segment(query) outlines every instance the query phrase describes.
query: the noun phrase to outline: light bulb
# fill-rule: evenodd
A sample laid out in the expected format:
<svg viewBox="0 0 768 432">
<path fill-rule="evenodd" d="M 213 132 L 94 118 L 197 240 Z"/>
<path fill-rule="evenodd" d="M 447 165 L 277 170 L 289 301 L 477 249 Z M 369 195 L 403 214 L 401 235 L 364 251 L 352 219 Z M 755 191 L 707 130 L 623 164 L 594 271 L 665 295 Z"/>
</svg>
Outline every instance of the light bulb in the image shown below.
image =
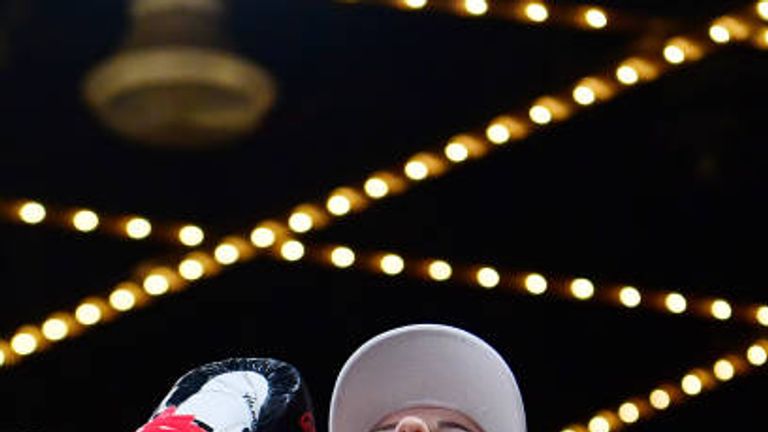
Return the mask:
<svg viewBox="0 0 768 432">
<path fill-rule="evenodd" d="M 337 267 L 341 268 L 345 268 L 349 267 L 353 265 L 355 261 L 355 253 L 351 249 L 347 247 L 340 246 L 333 249 L 331 253 L 331 260 L 333 264 Z"/>
<path fill-rule="evenodd" d="M 276 239 L 275 232 L 271 229 L 266 227 L 261 226 L 254 229 L 251 233 L 250 239 L 253 245 L 259 248 L 266 248 L 271 246 L 275 243 Z"/>
<path fill-rule="evenodd" d="M 201 244 L 204 240 L 205 236 L 204 231 L 200 227 L 193 225 L 186 225 L 179 229 L 178 236 L 179 240 L 183 245 L 191 247 L 197 246 Z"/>
<path fill-rule="evenodd" d="M 46 215 L 46 211 L 45 207 L 41 203 L 30 201 L 25 203 L 19 208 L 18 213 L 19 218 L 25 223 L 33 225 L 41 222 L 45 219 Z"/>
<path fill-rule="evenodd" d="M 488 289 L 496 287 L 500 281 L 500 277 L 498 272 L 494 268 L 490 267 L 483 267 L 477 271 L 476 275 L 476 279 L 479 284 L 483 287 Z"/>
<path fill-rule="evenodd" d="M 452 269 L 450 265 L 446 262 L 441 260 L 437 260 L 429 264 L 428 271 L 430 277 L 434 280 L 439 281 L 444 281 L 449 279 L 452 275 Z"/>
<path fill-rule="evenodd" d="M 99 218 L 97 214 L 93 211 L 84 209 L 85 210 L 80 210 L 75 213 L 72 218 L 72 223 L 75 228 L 79 231 L 84 232 L 90 232 L 94 230 L 98 227 L 99 223 Z"/>
</svg>

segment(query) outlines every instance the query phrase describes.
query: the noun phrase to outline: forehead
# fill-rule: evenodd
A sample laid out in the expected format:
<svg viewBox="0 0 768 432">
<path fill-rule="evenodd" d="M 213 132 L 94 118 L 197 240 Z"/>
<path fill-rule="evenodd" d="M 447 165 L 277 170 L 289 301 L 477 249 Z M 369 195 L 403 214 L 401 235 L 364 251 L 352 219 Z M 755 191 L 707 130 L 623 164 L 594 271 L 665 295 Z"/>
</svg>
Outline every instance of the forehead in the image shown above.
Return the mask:
<svg viewBox="0 0 768 432">
<path fill-rule="evenodd" d="M 377 426 L 396 423 L 405 416 L 417 416 L 423 419 L 429 423 L 444 422 L 450 422 L 464 425 L 473 430 L 481 431 L 482 430 L 475 422 L 472 418 L 458 410 L 446 408 L 424 406 L 426 407 L 413 407 L 400 410 L 385 415 L 376 425 Z"/>
</svg>

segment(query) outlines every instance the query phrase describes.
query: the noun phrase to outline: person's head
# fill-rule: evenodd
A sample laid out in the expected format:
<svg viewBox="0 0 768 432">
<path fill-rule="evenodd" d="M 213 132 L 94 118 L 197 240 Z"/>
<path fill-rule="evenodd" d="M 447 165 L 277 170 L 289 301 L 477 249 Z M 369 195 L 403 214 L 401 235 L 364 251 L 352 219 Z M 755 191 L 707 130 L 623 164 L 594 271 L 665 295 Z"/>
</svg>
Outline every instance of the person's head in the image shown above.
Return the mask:
<svg viewBox="0 0 768 432">
<path fill-rule="evenodd" d="M 497 352 L 481 339 L 463 330 L 443 325 L 411 325 L 386 332 L 366 342 L 347 361 L 337 379 L 332 398 L 330 414 L 330 432 L 526 432 L 525 418 L 521 396 L 514 376 L 505 362 Z"/>
</svg>

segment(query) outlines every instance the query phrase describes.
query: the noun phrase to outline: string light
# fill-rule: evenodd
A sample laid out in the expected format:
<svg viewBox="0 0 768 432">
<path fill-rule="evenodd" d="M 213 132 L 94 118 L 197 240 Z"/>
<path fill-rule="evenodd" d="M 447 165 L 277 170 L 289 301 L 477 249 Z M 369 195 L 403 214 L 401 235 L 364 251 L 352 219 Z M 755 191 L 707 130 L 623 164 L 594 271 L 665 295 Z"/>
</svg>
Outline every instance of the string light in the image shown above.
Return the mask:
<svg viewBox="0 0 768 432">
<path fill-rule="evenodd" d="M 537 104 L 531 107 L 529 111 L 529 116 L 532 121 L 537 124 L 541 125 L 545 125 L 551 122 L 553 118 L 552 111 L 551 113 L 550 109 L 542 105 Z"/>
<path fill-rule="evenodd" d="M 488 5 L 486 0 L 465 0 L 464 5 L 465 9 L 469 14 L 477 16 L 485 14 L 488 10 Z"/>
<path fill-rule="evenodd" d="M 355 254 L 349 247 L 340 246 L 333 249 L 331 253 L 331 260 L 333 264 L 337 267 L 341 268 L 345 268 L 349 267 L 353 265 L 355 261 Z"/>
<path fill-rule="evenodd" d="M 427 3 L 427 0 L 403 0 L 403 4 L 409 8 L 412 9 L 421 9 L 425 7 Z"/>
<path fill-rule="evenodd" d="M 130 310 L 136 305 L 136 296 L 133 289 L 126 286 L 119 286 L 109 295 L 109 302 L 112 307 L 113 308 L 118 311 L 123 312 Z"/>
<path fill-rule="evenodd" d="M 11 340 L 11 347 L 13 351 L 17 354 L 24 356 L 31 354 L 37 350 L 38 346 L 38 341 L 34 334 L 30 332 L 25 331 L 21 331 L 14 336 Z"/>
<path fill-rule="evenodd" d="M 451 142 L 445 146 L 444 152 L 447 158 L 453 162 L 458 163 L 466 160 L 469 156 L 469 151 L 466 145 L 460 142 Z"/>
<path fill-rule="evenodd" d="M 510 131 L 504 124 L 500 123 L 491 123 L 486 130 L 486 135 L 489 141 L 495 144 L 503 144 L 509 141 L 511 137 Z"/>
<path fill-rule="evenodd" d="M 729 381 L 734 377 L 735 373 L 735 368 L 732 362 L 727 359 L 719 359 L 713 367 L 713 372 L 716 378 L 721 381 Z"/>
<path fill-rule="evenodd" d="M 537 23 L 541 23 L 547 20 L 549 16 L 548 8 L 542 3 L 537 2 L 527 3 L 524 10 L 526 17 L 532 21 Z"/>
<path fill-rule="evenodd" d="M 530 293 L 534 295 L 540 295 L 545 293 L 548 287 L 547 281 L 542 275 L 535 273 L 527 275 L 524 282 L 526 290 Z"/>
<path fill-rule="evenodd" d="M 345 215 L 350 212 L 352 206 L 351 202 L 349 198 L 343 195 L 339 194 L 335 194 L 328 198 L 326 203 L 326 207 L 330 213 L 336 216 L 341 216 Z"/>
<path fill-rule="evenodd" d="M 607 418 L 601 415 L 597 415 L 589 421 L 588 426 L 589 432 L 610 432 L 611 426 Z"/>
<path fill-rule="evenodd" d="M 593 89 L 585 85 L 579 85 L 574 88 L 572 95 L 574 100 L 579 104 L 585 106 L 593 104 L 596 99 L 596 95 Z"/>
<path fill-rule="evenodd" d="M 439 281 L 444 281 L 449 279 L 452 275 L 452 267 L 446 262 L 441 260 L 437 260 L 430 263 L 428 269 L 429 276 L 434 280 Z"/>
<path fill-rule="evenodd" d="M 20 206 L 18 211 L 18 215 L 22 222 L 32 225 L 40 223 L 45 219 L 46 215 L 46 211 L 45 207 L 41 204 L 37 202 L 33 201 L 28 201 Z"/>
<path fill-rule="evenodd" d="M 570 288 L 572 295 L 576 298 L 580 300 L 587 300 L 591 298 L 594 294 L 594 286 L 590 280 L 582 278 L 579 278 L 572 281 Z"/>
<path fill-rule="evenodd" d="M 619 294 L 620 302 L 625 306 L 629 308 L 634 308 L 638 306 L 641 302 L 642 297 L 640 293 L 636 288 L 630 286 L 626 286 L 621 289 Z"/>
<path fill-rule="evenodd" d="M 638 407 L 635 403 L 631 402 L 625 402 L 619 407 L 618 411 L 618 415 L 621 421 L 625 423 L 630 424 L 634 423 L 638 421 L 640 416 L 640 412 Z"/>
<path fill-rule="evenodd" d="M 296 211 L 289 217 L 288 224 L 291 230 L 297 233 L 305 233 L 311 230 L 314 225 L 314 221 L 312 216 L 308 212 L 302 211 Z"/>
<path fill-rule="evenodd" d="M 652 407 L 658 410 L 665 410 L 670 406 L 671 402 L 671 398 L 669 394 L 666 390 L 658 388 L 654 390 L 650 393 L 649 400 Z"/>
<path fill-rule="evenodd" d="M 43 336 L 47 339 L 51 341 L 58 341 L 64 339 L 68 335 L 69 331 L 69 327 L 67 323 L 63 319 L 59 318 L 50 318 L 44 322 L 41 329 Z"/>
<path fill-rule="evenodd" d="M 763 346 L 759 344 L 754 344 L 748 348 L 747 355 L 747 359 L 750 364 L 754 366 L 761 366 L 765 364 L 768 359 L 768 354 Z"/>
<path fill-rule="evenodd" d="M 762 0 L 756 4 L 756 10 L 759 16 L 764 20 L 768 21 L 768 1 Z"/>
<path fill-rule="evenodd" d="M 152 225 L 148 220 L 141 217 L 133 217 L 126 222 L 125 227 L 126 233 L 130 238 L 138 240 L 143 239 L 147 237 L 151 234 L 152 229 Z"/>
<path fill-rule="evenodd" d="M 375 199 L 379 199 L 385 197 L 390 191 L 389 185 L 384 179 L 380 177 L 375 176 L 370 178 L 365 182 L 364 187 L 365 193 L 370 197 Z"/>
<path fill-rule="evenodd" d="M 203 264 L 200 260 L 193 258 L 186 258 L 179 264 L 178 269 L 180 276 L 186 280 L 190 281 L 197 280 L 203 277 L 205 273 L 205 268 Z"/>
<path fill-rule="evenodd" d="M 224 242 L 217 246 L 214 251 L 214 257 L 217 262 L 223 265 L 230 265 L 235 263 L 239 260 L 241 256 L 240 251 L 237 246 L 233 244 L 228 242 Z"/>
<path fill-rule="evenodd" d="M 293 262 L 301 260 L 304 256 L 305 252 L 305 248 L 303 244 L 296 240 L 289 240 L 282 244 L 280 251 L 281 255 L 284 259 L 288 261 Z"/>
<path fill-rule="evenodd" d="M 758 323 L 764 326 L 768 327 L 768 306 L 760 306 L 756 311 L 755 316 Z"/>
<path fill-rule="evenodd" d="M 0 347 L 0 367 L 4 366 L 6 362 L 6 358 L 7 358 L 4 348 L 1 346 Z"/>
<path fill-rule="evenodd" d="M 606 27 L 608 23 L 608 18 L 604 11 L 598 8 L 590 8 L 585 12 L 584 17 L 586 23 L 591 27 L 595 29 L 601 29 Z"/>
<path fill-rule="evenodd" d="M 94 212 L 90 210 L 85 209 L 77 211 L 72 218 L 72 223 L 75 228 L 79 231 L 84 232 L 90 232 L 94 230 L 98 227 L 100 221 L 98 215 Z"/>
<path fill-rule="evenodd" d="M 179 241 L 184 245 L 189 247 L 193 247 L 202 244 L 205 238 L 204 231 L 200 227 L 193 225 L 186 225 L 179 229 L 178 236 Z"/>
<path fill-rule="evenodd" d="M 146 277 L 143 282 L 143 287 L 146 293 L 152 296 L 159 296 L 164 294 L 168 292 L 170 288 L 170 282 L 167 276 L 161 272 L 153 272 Z"/>
<path fill-rule="evenodd" d="M 678 65 L 690 60 L 694 60 L 698 58 L 700 53 L 698 48 L 694 43 L 687 39 L 683 38 L 676 38 L 669 41 L 663 50 L 663 55 L 666 61 L 674 65 Z"/>
<path fill-rule="evenodd" d="M 701 392 L 703 388 L 703 384 L 700 377 L 693 373 L 688 373 L 681 381 L 681 387 L 684 393 L 688 395 L 693 396 L 697 395 Z"/>
<path fill-rule="evenodd" d="M 380 260 L 379 264 L 381 269 L 385 274 L 394 276 L 402 272 L 404 268 L 404 263 L 403 259 L 399 256 L 395 254 L 385 254 Z"/>
<path fill-rule="evenodd" d="M 89 326 L 93 325 L 99 322 L 102 318 L 102 311 L 100 307 L 94 303 L 90 302 L 85 302 L 78 306 L 75 312 L 75 318 L 79 323 L 84 325 Z"/>
<path fill-rule="evenodd" d="M 665 305 L 669 311 L 676 314 L 680 314 L 686 311 L 687 307 L 687 302 L 684 296 L 679 293 L 669 293 L 665 299 Z"/>
<path fill-rule="evenodd" d="M 730 32 L 725 26 L 718 24 L 713 24 L 709 29 L 709 35 L 711 39 L 715 42 L 720 44 L 724 44 L 729 42 L 731 38 Z"/>
<path fill-rule="evenodd" d="M 405 166 L 404 171 L 407 177 L 413 180 L 419 181 L 425 179 L 429 174 L 429 169 L 426 164 L 422 161 L 418 160 L 410 160 Z"/>
<path fill-rule="evenodd" d="M 263 226 L 259 226 L 252 231 L 250 237 L 251 243 L 255 246 L 259 248 L 266 248 L 271 247 L 275 243 L 276 239 L 276 235 L 274 231 L 270 228 Z"/>
<path fill-rule="evenodd" d="M 710 309 L 712 316 L 719 320 L 727 320 L 731 317 L 732 313 L 732 309 L 730 305 L 726 300 L 719 299 L 712 302 Z"/>
<path fill-rule="evenodd" d="M 636 68 L 630 65 L 625 64 L 618 67 L 616 71 L 616 76 L 619 81 L 623 84 L 628 85 L 632 85 L 636 84 L 639 80 L 639 74 Z"/>
<path fill-rule="evenodd" d="M 479 284 L 483 287 L 488 289 L 496 287 L 500 281 L 500 277 L 498 272 L 494 268 L 490 267 L 483 267 L 477 271 L 476 275 L 476 279 Z"/>
</svg>

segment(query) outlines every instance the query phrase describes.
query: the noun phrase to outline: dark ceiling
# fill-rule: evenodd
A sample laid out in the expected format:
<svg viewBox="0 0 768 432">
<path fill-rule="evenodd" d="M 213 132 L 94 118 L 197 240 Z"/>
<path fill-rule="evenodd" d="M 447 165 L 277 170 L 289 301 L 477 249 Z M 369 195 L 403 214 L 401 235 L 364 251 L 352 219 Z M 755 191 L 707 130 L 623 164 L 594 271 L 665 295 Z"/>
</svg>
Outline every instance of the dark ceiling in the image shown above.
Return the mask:
<svg viewBox="0 0 768 432">
<path fill-rule="evenodd" d="M 47 202 L 200 222 L 224 233 L 286 210 L 440 142 L 548 91 L 562 89 L 589 72 L 607 67 L 625 54 L 633 35 L 604 35 L 442 15 L 410 14 L 382 8 L 342 5 L 323 0 L 233 0 L 232 36 L 240 51 L 272 71 L 280 84 L 280 101 L 259 131 L 238 143 L 211 152 L 158 151 L 122 141 L 103 129 L 81 102 L 80 83 L 88 69 L 114 51 L 125 30 L 124 4 L 105 0 L 5 0 L 0 21 L 0 198 L 31 197 Z M 768 55 L 746 47 L 733 47 L 484 159 L 345 220 L 309 238 L 503 266 L 724 296 L 747 302 L 764 300 L 768 150 L 765 145 Z M 305 374 L 323 425 L 333 382 L 346 357 L 363 341 L 385 329 L 412 322 L 444 322 L 471 330 L 496 346 L 519 376 L 531 431 L 555 431 L 627 396 L 645 392 L 661 380 L 676 379 L 691 366 L 710 362 L 720 353 L 741 348 L 755 333 L 742 326 L 474 291 L 460 285 L 440 286 L 262 259 L 240 267 L 32 358 L 0 373 L 0 432 L 132 431 L 139 426 L 178 376 L 195 365 L 232 356 L 273 356 L 294 364 Z M 51 311 L 69 307 L 87 294 L 103 292 L 143 259 L 174 252 L 167 246 L 6 224 L 0 225 L 0 330 L 5 337 L 21 324 L 38 321 Z M 768 377 L 760 374 L 737 381 L 633 429 L 639 431 L 715 431 L 757 427 L 763 423 Z M 697 23 L 735 6 L 721 1 L 620 1 L 605 5 Z"/>
</svg>

